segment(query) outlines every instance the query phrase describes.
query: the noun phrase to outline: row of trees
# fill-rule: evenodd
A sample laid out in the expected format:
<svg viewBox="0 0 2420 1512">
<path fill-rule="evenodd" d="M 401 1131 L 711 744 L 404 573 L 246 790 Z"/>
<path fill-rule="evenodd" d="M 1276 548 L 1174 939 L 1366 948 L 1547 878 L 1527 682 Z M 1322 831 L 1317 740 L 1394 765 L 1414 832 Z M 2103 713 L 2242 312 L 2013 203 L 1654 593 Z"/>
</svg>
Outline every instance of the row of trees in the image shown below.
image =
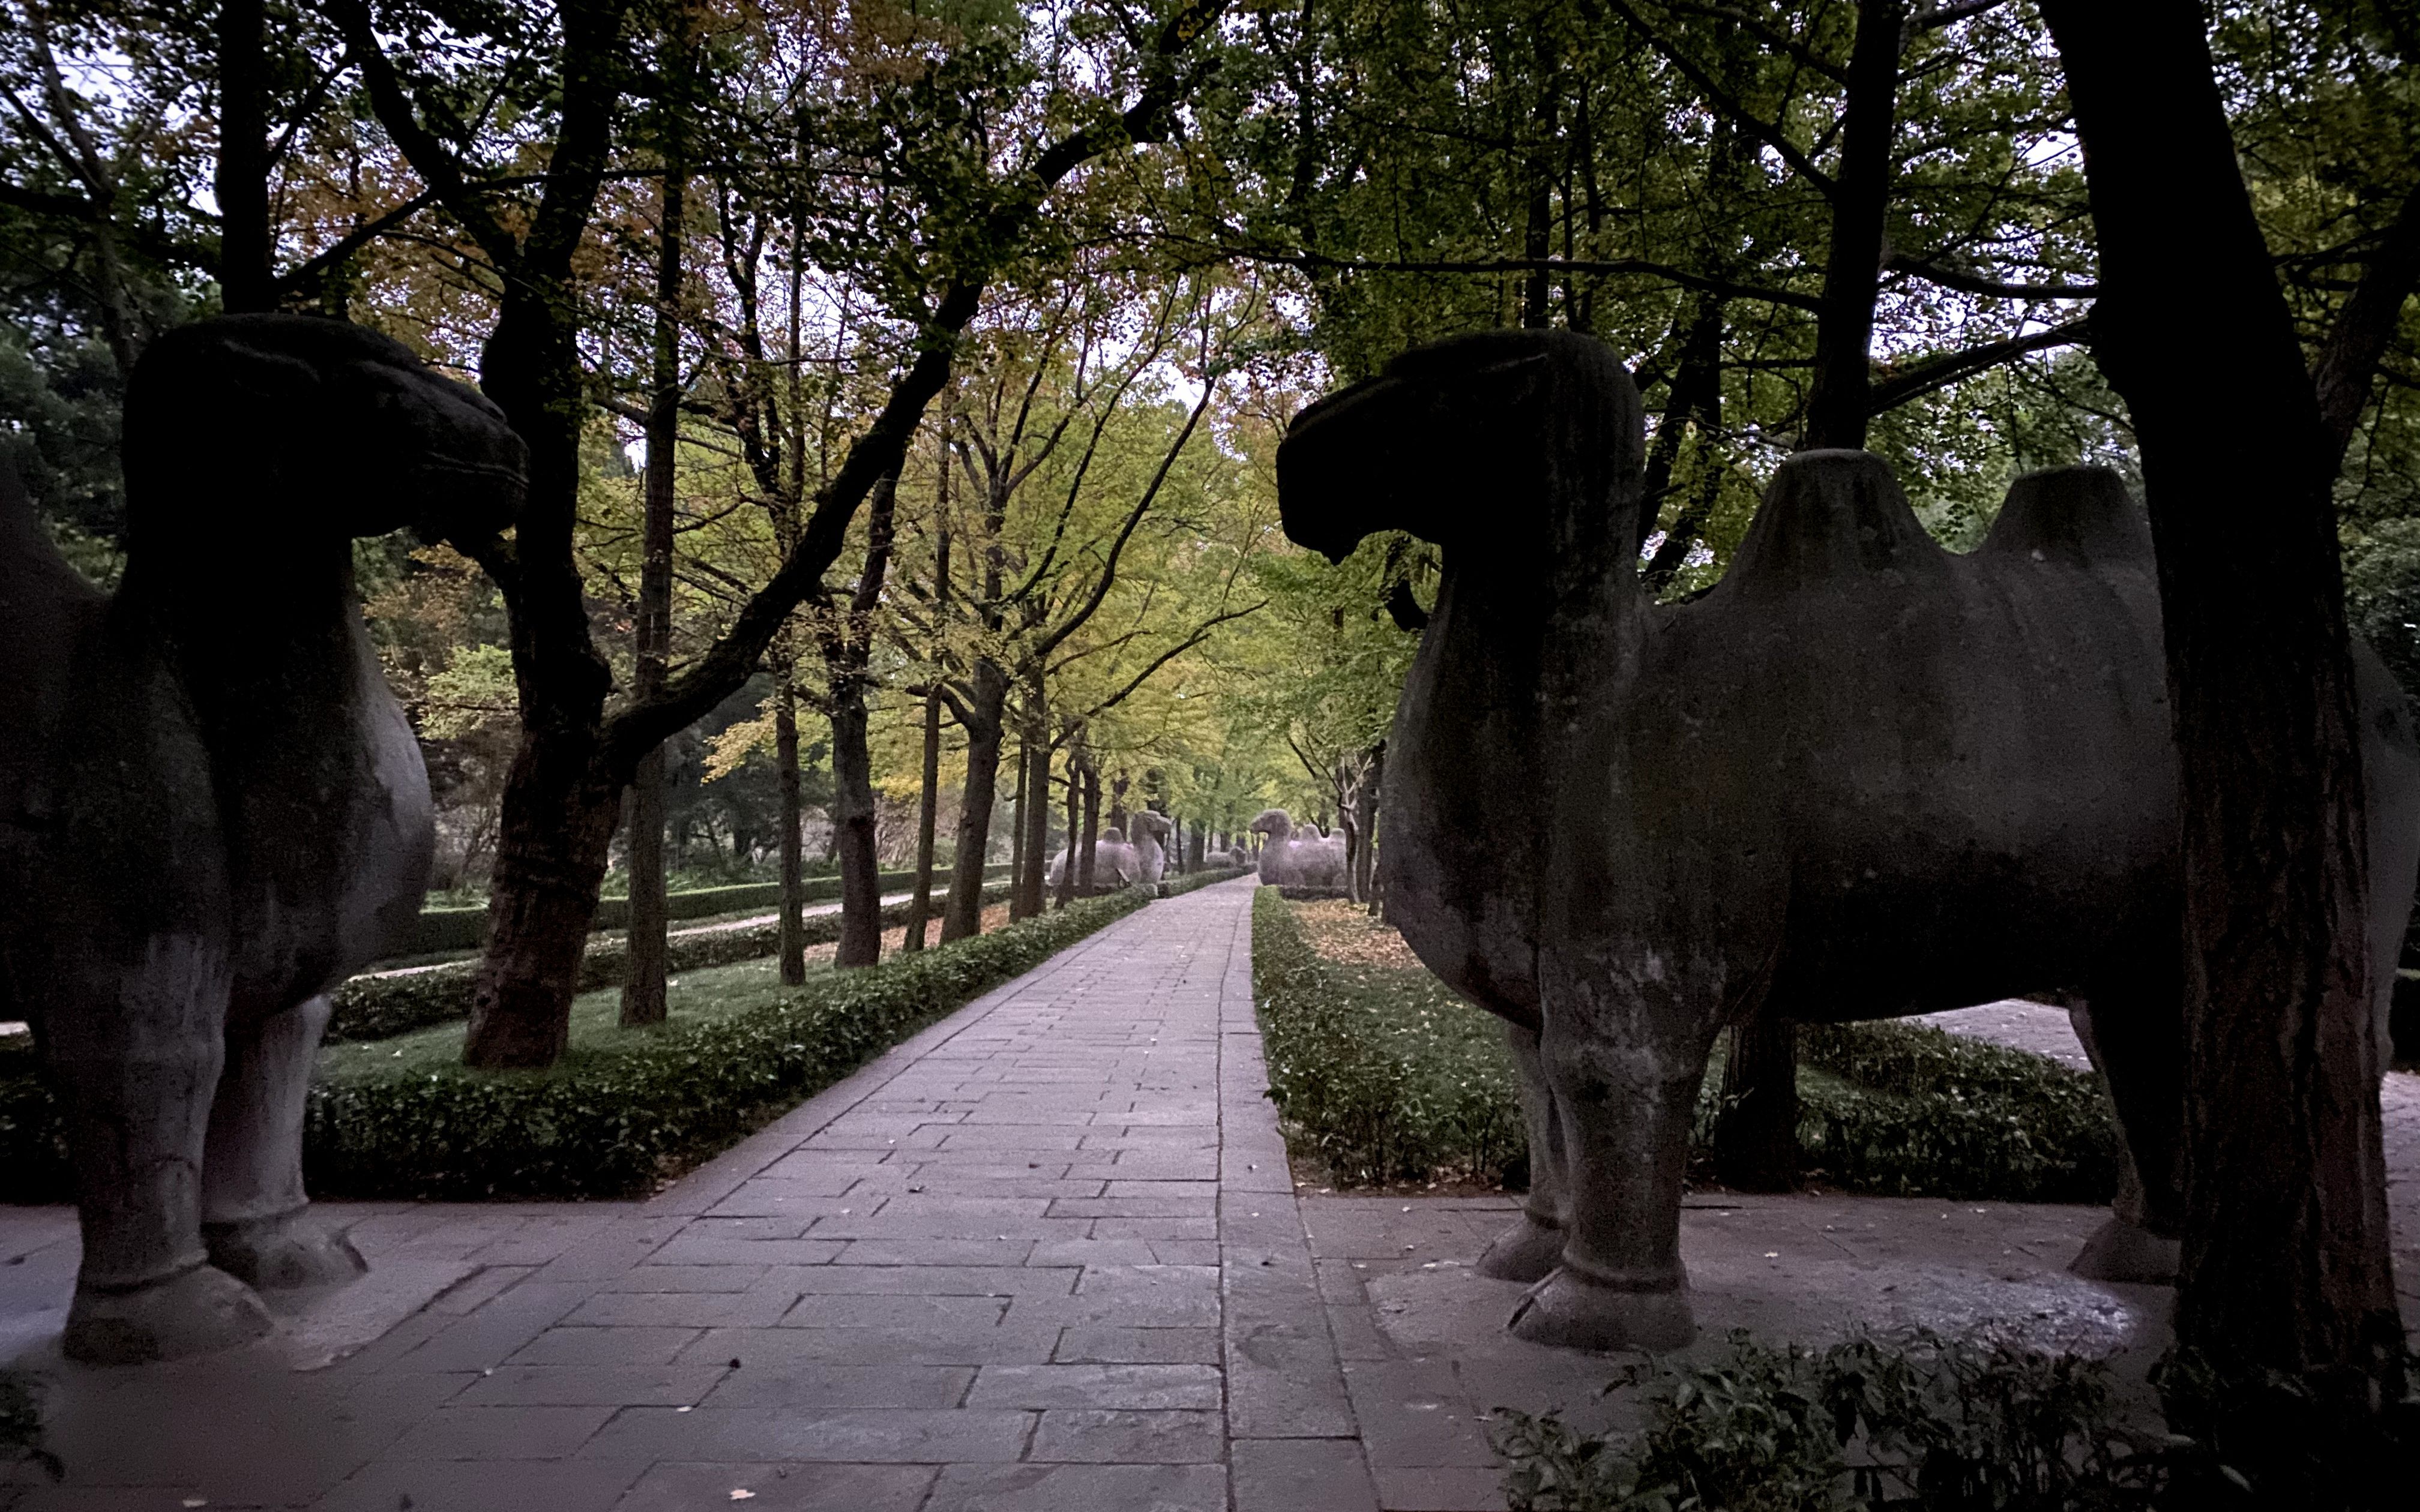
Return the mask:
<svg viewBox="0 0 2420 1512">
<path fill-rule="evenodd" d="M 396 601 L 447 604 L 450 628 L 397 630 L 440 703 L 477 679 L 512 691 L 488 954 L 468 1055 L 481 1065 L 542 1065 L 560 1051 L 577 954 L 630 790 L 633 897 L 653 892 L 663 742 L 721 706 L 725 765 L 769 746 L 795 875 L 802 719 L 825 732 L 854 962 L 873 952 L 874 791 L 915 795 L 930 856 L 947 788 L 957 810 L 948 935 L 967 933 L 1001 810 L 1030 913 L 1063 798 L 1116 784 L 1223 829 L 1269 798 L 1330 810 L 1367 853 L 1385 733 L 1435 562 L 1400 538 L 1331 569 L 1277 548 L 1269 454 L 1300 397 L 1432 335 L 1510 323 L 1593 331 L 1632 360 L 1652 410 L 1646 578 L 1677 595 L 1718 578 L 1778 456 L 1804 445 L 1868 445 L 1892 460 L 1944 541 L 1971 543 L 2017 469 L 2100 459 L 2132 471 L 2152 503 L 2187 771 L 2195 1152 L 2181 1323 L 2189 1339 L 2268 1363 L 2385 1379 L 2391 1331 L 2375 1090 L 2354 1053 L 2361 875 L 2342 643 L 2347 615 L 2420 684 L 2420 519 L 2410 289 L 2420 262 L 2420 36 L 2403 8 L 2358 0 L 2105 8 L 1913 0 L 1480 0 L 1443 8 L 1357 0 L 1014 8 L 999 1 L 727 8 L 699 0 L 535 0 L 471 9 L 422 0 L 303 0 L 188 10 L 168 0 L 6 1 L 0 228 L 13 332 L 0 360 L 17 449 L 67 543 L 106 571 L 113 395 L 150 332 L 207 308 L 314 307 L 378 323 L 475 375 L 533 445 L 531 507 L 515 532 L 398 566 Z M 1789 1039 L 1739 1046 L 1747 1156 L 1788 1134 Z M 2226 1133 L 2227 1107 L 2262 1109 L 2257 1149 Z M 629 1011 L 659 1011 L 640 969 Z"/>
</svg>

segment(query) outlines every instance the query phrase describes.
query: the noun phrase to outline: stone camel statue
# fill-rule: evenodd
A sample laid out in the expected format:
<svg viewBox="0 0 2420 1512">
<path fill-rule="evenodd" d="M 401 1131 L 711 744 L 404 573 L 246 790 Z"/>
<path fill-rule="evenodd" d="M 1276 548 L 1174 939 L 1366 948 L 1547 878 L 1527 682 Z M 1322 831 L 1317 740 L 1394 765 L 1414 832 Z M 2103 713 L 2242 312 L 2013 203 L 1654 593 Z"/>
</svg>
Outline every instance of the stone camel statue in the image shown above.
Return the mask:
<svg viewBox="0 0 2420 1512">
<path fill-rule="evenodd" d="M 1342 837 L 1326 837 L 1310 825 L 1297 831 L 1286 809 L 1265 809 L 1249 823 L 1249 831 L 1268 837 L 1258 861 L 1261 884 L 1267 886 L 1340 889 L 1346 884 Z"/>
<path fill-rule="evenodd" d="M 1166 861 L 1165 842 L 1174 830 L 1171 820 L 1154 810 L 1140 810 L 1128 816 L 1134 838 L 1130 840 L 1126 828 L 1106 826 L 1096 837 L 1094 848 L 1094 887 L 1099 890 L 1111 890 L 1138 885 L 1156 885 L 1163 876 Z M 1073 861 L 1072 847 L 1052 856 L 1046 868 L 1046 886 L 1057 888 Z"/>
<path fill-rule="evenodd" d="M 305 1091 L 332 987 L 404 940 L 422 899 L 433 846 L 429 793 L 414 734 L 389 692 L 353 594 L 351 539 L 414 526 L 430 537 L 486 534 L 508 524 L 521 494 L 525 450 L 494 407 L 386 338 L 336 321 L 248 315 L 186 326 L 157 339 L 131 376 L 123 443 L 129 524 L 123 586 L 104 599 L 57 557 L 13 477 L 0 482 L 0 1017 L 30 1019 L 65 1110 L 79 1196 L 84 1254 L 63 1345 L 79 1361 L 132 1364 L 245 1342 L 271 1326 L 256 1288 L 349 1278 L 363 1267 L 349 1242 L 308 1214 L 300 1162 Z"/>
<path fill-rule="evenodd" d="M 1398 708 L 1384 781 L 1390 841 L 1379 860 L 1392 921 L 1443 980 L 1510 1021 L 1530 1123 L 1534 1184 L 1523 1221 L 1481 1262 L 1493 1273 L 1535 1281 L 1512 1326 L 1532 1341 L 1590 1348 L 1670 1348 L 1693 1335 L 1677 1227 L 1691 1119 L 1714 1034 L 1769 1011 L 1813 1022 L 1901 1016 L 2047 990 L 2069 993 L 2118 1113 L 2133 1173 L 2077 1268 L 2104 1277 L 2174 1275 L 2181 1059 L 2179 779 L 2148 523 L 2113 472 L 2079 468 L 2021 477 L 1982 548 L 1956 556 L 1925 534 L 1883 461 L 1863 452 L 1804 452 L 1784 462 L 1721 584 L 1687 605 L 1658 606 L 1637 582 L 1643 429 L 1637 391 L 1606 347 L 1571 333 L 1507 331 L 1421 348 L 1297 415 L 1279 454 L 1282 522 L 1295 541 L 1340 559 L 1369 532 L 1402 529 L 1444 548 L 1441 587 Z M 2420 748 L 2403 699 L 2376 656 L 2357 646 L 2380 1033 L 2420 857 Z"/>
</svg>

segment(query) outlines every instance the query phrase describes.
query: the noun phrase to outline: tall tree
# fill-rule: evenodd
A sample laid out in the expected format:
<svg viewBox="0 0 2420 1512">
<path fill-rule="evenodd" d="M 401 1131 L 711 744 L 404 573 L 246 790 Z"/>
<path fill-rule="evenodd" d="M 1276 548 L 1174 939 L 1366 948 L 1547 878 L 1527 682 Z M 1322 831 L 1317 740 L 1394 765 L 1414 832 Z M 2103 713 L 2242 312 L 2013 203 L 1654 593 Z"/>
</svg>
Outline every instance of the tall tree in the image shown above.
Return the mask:
<svg viewBox="0 0 2420 1512">
<path fill-rule="evenodd" d="M 2178 1340 L 2225 1364 L 2313 1376 L 2355 1407 L 2398 1396 L 2403 1335 L 2393 1287 L 2366 936 L 2366 886 L 2358 731 L 2332 487 L 2341 454 L 2296 333 L 2241 170 L 2198 4 L 2158 0 L 2124 8 L 2042 0 L 2075 108 L 2102 267 L 2094 353 L 2125 402 L 2138 441 L 2157 553 L 2170 689 L 2183 769 L 2185 1228 L 2177 1310 Z M 2400 307 L 2412 291 L 2412 267 L 2389 255 L 2371 268 L 2383 283 L 2346 313 Z M 2327 381 L 2369 389 L 2370 374 L 2321 363 Z"/>
<path fill-rule="evenodd" d="M 979 311 L 991 278 L 1025 245 L 1050 193 L 1078 167 L 1119 147 L 1162 140 L 1200 69 L 1202 40 L 1224 8 L 1224 0 L 1184 0 L 1138 49 L 1132 102 L 985 170 L 976 181 L 951 188 L 967 213 L 952 213 L 946 246 L 922 248 L 930 279 L 917 294 L 913 353 L 816 498 L 795 548 L 721 636 L 656 695 L 608 713 L 611 675 L 592 639 L 572 543 L 579 492 L 579 439 L 586 415 L 574 262 L 594 212 L 630 74 L 628 0 L 560 0 L 555 28 L 536 27 L 526 45 L 555 52 L 555 129 L 537 201 L 525 218 L 499 213 L 494 197 L 505 174 L 471 154 L 445 90 L 430 78 L 414 85 L 386 48 L 364 0 L 323 0 L 348 38 L 380 124 L 498 274 L 500 313 L 482 357 L 482 382 L 532 449 L 529 497 L 515 536 L 467 545 L 506 597 L 524 735 L 504 798 L 487 949 L 477 980 L 464 1059 L 479 1067 L 551 1065 L 566 1046 L 571 994 L 625 789 L 644 754 L 740 688 L 783 624 L 840 555 L 857 510 L 880 480 L 895 474 L 926 407 L 948 380 L 957 339 Z"/>
</svg>

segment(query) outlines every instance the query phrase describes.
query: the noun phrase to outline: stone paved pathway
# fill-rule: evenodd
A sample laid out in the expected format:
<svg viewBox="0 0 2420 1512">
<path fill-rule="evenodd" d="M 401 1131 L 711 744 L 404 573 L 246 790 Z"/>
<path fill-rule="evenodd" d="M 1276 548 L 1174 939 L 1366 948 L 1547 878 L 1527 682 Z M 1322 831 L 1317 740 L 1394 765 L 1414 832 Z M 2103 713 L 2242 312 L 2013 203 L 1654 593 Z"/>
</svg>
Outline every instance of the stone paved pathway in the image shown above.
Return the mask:
<svg viewBox="0 0 2420 1512">
<path fill-rule="evenodd" d="M 1486 1427 L 1494 1408 L 1562 1406 L 1578 1421 L 1619 1422 L 1627 1399 L 1599 1397 L 1613 1362 L 1519 1344 L 1501 1330 L 1520 1288 L 1476 1278 L 1468 1264 L 1512 1213 L 1509 1199 L 1296 1196 L 1270 1106 L 1250 1000 L 1248 880 L 1151 905 L 923 1032 L 644 1204 L 346 1206 L 373 1274 L 329 1296 L 285 1300 L 287 1331 L 250 1350 L 167 1366 L 101 1372 L 66 1365 L 54 1347 L 77 1256 L 71 1213 L 0 1209 L 0 1356 L 47 1377 L 51 1443 L 69 1467 L 66 1484 L 0 1484 L 0 1512 L 160 1512 L 205 1505 L 348 1512 L 674 1512 L 738 1504 L 782 1512 L 1484 1512 L 1503 1505 Z M 2101 1214 L 2094 1209 L 1709 1194 L 1691 1197 L 1682 1231 L 1708 1349 L 1736 1325 L 1769 1338 L 1819 1339 L 1860 1323 L 2007 1324 L 2047 1342 L 2143 1355 L 2164 1330 L 2165 1291 L 2080 1283 L 2063 1269 Z M 2004 1003 L 1950 1026 L 2055 1049 L 2055 1025 Z M 2413 1193 L 2397 1180 L 2398 1263 L 2410 1283 Z"/>
<path fill-rule="evenodd" d="M 900 1512 L 1375 1508 L 1270 1103 L 1250 1010 L 1248 882 L 1155 903 L 923 1033 L 646 1204 L 502 1208 L 362 1206 L 356 1234 L 376 1268 L 350 1305 L 384 1335 L 323 1370 L 292 1340 L 173 1366 L 101 1373 L 65 1365 L 53 1341 L 75 1259 L 72 1225 L 63 1212 L 19 1212 L 0 1220 L 0 1242 L 16 1261 L 0 1293 L 22 1359 L 51 1377 L 51 1438 L 70 1478 L 23 1495 L 33 1509 L 302 1506 L 349 1512 L 659 1512 L 745 1502 L 763 1508 Z M 397 1323 L 360 1299 L 434 1279 L 445 1289 Z M 297 1323 L 328 1335 L 322 1298 Z"/>
</svg>

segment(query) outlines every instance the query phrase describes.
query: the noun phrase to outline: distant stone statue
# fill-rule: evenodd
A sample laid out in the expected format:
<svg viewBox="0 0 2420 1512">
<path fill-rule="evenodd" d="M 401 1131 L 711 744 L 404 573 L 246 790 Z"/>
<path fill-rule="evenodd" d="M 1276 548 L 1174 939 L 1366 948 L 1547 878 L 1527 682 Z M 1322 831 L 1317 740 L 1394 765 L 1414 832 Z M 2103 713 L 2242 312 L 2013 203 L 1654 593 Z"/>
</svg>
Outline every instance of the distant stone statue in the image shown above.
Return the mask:
<svg viewBox="0 0 2420 1512">
<path fill-rule="evenodd" d="M 429 793 L 415 737 L 385 685 L 353 592 L 351 539 L 415 525 L 427 536 L 488 533 L 508 523 L 521 495 L 525 450 L 494 407 L 388 339 L 343 323 L 300 316 L 247 316 L 207 321 L 158 338 L 131 377 L 123 433 L 129 533 L 123 586 L 104 599 L 57 557 L 14 478 L 0 479 L 0 1016 L 31 1019 L 67 1118 L 83 1230 L 83 1262 L 63 1343 L 70 1357 L 105 1364 L 170 1357 L 241 1343 L 271 1327 L 255 1290 L 345 1278 L 363 1267 L 348 1241 L 309 1216 L 300 1167 L 307 1081 L 334 984 L 407 939 L 424 890 L 433 845 Z"/>
<path fill-rule="evenodd" d="M 1691 1120 L 1714 1036 L 1770 1011 L 1814 1022 L 1895 1017 L 2054 989 L 2081 997 L 2079 1023 L 2109 1084 L 2133 1165 L 2121 1202 L 2077 1264 L 2086 1273 L 2148 1279 L 2174 1271 L 2182 1063 L 2179 779 L 2149 526 L 2115 473 L 2078 468 L 2019 478 L 1982 548 L 1955 556 L 1925 534 L 1884 462 L 1863 452 L 1805 452 L 1783 463 L 1720 585 L 1694 603 L 1661 607 L 1637 583 L 1643 424 L 1636 388 L 1607 347 L 1579 335 L 1524 331 L 1459 339 L 1415 352 L 1296 417 L 1279 455 L 1283 525 L 1295 541 L 1339 559 L 1373 531 L 1405 530 L 1444 548 L 1441 588 L 1398 709 L 1384 781 L 1390 841 L 1378 860 L 1390 919 L 1440 978 L 1511 1022 L 1531 1133 L 1533 1186 L 1523 1221 L 1481 1262 L 1492 1273 L 1536 1280 L 1512 1326 L 1525 1338 L 1586 1348 L 1675 1347 L 1692 1335 L 1677 1223 Z M 2405 702 L 2375 655 L 2357 647 L 2380 1034 L 2420 857 L 2420 749 Z"/>
<path fill-rule="evenodd" d="M 1309 824 L 1297 829 L 1286 809 L 1274 808 L 1263 810 L 1248 825 L 1249 832 L 1267 837 L 1258 860 L 1260 878 L 1264 887 L 1342 889 L 1346 882 L 1343 837 L 1326 837 Z"/>
</svg>

